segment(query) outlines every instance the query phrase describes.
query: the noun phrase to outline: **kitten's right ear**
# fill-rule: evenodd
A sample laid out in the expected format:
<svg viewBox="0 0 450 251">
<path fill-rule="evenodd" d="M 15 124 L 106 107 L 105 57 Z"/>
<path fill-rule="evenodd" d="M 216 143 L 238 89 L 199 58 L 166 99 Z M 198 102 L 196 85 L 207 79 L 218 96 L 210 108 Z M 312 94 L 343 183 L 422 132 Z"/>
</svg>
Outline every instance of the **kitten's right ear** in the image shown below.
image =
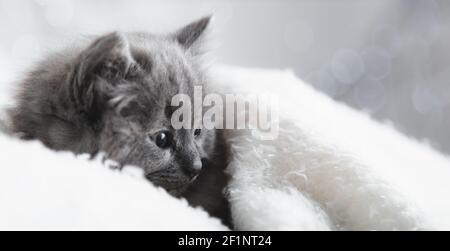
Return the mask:
<svg viewBox="0 0 450 251">
<path fill-rule="evenodd" d="M 120 79 L 124 78 L 128 72 L 130 67 L 133 63 L 128 41 L 124 34 L 117 33 L 113 33 L 102 37 L 93 42 L 89 47 L 82 52 L 73 70 L 71 78 L 71 97 L 81 112 L 90 113 L 92 109 L 98 109 L 94 106 L 104 95 L 107 88 L 112 88 L 115 84 L 119 83 Z"/>
<path fill-rule="evenodd" d="M 178 30 L 174 35 L 175 39 L 180 45 L 186 49 L 189 49 L 195 45 L 196 43 L 201 42 L 203 36 L 204 36 L 207 29 L 210 24 L 213 17 L 211 16 L 207 16 L 193 22 Z"/>
</svg>

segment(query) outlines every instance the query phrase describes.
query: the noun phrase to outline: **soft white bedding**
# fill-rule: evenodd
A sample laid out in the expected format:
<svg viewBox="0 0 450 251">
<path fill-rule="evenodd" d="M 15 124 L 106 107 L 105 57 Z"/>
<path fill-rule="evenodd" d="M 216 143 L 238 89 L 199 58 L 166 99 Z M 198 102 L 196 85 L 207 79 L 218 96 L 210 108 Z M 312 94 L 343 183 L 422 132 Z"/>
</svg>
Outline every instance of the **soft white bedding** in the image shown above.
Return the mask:
<svg viewBox="0 0 450 251">
<path fill-rule="evenodd" d="M 125 168 L 124 172 L 113 171 L 105 167 L 100 160 L 90 161 L 87 156 L 74 157 L 71 153 L 55 153 L 46 149 L 39 143 L 24 143 L 0 135 L 1 162 L 0 189 L 0 230 L 226 230 L 218 220 L 211 218 L 202 210 L 189 207 L 186 201 L 175 199 L 161 189 L 153 187 L 143 178 L 139 169 L 131 167 Z"/>
<path fill-rule="evenodd" d="M 221 93 L 270 93 L 280 95 L 280 135 L 275 141 L 260 141 L 247 130 L 227 131 L 226 138 L 232 149 L 232 161 L 227 171 L 233 176 L 229 188 L 234 222 L 238 230 L 369 230 L 450 229 L 450 159 L 425 145 L 403 136 L 388 125 L 382 125 L 365 115 L 332 100 L 298 79 L 289 71 L 246 69 L 234 67 L 218 66 L 213 68 L 213 89 Z M 139 176 L 139 170 L 129 167 L 123 174 L 107 169 L 98 160 L 90 161 L 85 157 L 75 157 L 69 153 L 54 153 L 36 142 L 26 143 L 1 135 L 0 140 L 0 229 L 143 229 L 220 230 L 225 229 L 217 220 L 209 218 L 203 210 L 188 207 L 185 201 L 174 199 L 160 189 L 154 187 Z"/>
</svg>

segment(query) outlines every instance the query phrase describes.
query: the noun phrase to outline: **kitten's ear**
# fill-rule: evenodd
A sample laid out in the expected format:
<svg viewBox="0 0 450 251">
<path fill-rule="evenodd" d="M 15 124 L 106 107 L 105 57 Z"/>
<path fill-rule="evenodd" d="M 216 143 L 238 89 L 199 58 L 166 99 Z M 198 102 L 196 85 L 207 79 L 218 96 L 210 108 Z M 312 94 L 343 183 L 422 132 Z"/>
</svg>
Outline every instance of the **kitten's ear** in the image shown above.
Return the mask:
<svg viewBox="0 0 450 251">
<path fill-rule="evenodd" d="M 177 31 L 174 36 L 175 36 L 176 41 L 185 48 L 188 49 L 194 46 L 194 44 L 198 43 L 200 41 L 212 20 L 212 16 L 208 16 L 191 23 Z"/>
<path fill-rule="evenodd" d="M 82 53 L 78 67 L 78 74 L 79 80 L 86 80 L 86 78 L 90 78 L 96 76 L 108 80 L 112 80 L 123 77 L 125 76 L 133 60 L 130 52 L 128 40 L 123 34 L 115 32 L 100 38 L 95 41 Z"/>
<path fill-rule="evenodd" d="M 94 111 L 100 108 L 102 100 L 106 98 L 108 91 L 123 78 L 124 78 L 133 62 L 127 38 L 123 34 L 117 33 L 113 33 L 102 37 L 93 42 L 90 46 L 81 53 L 72 73 L 70 89 L 72 100 L 82 112 L 92 116 L 97 116 L 98 111 Z"/>
</svg>

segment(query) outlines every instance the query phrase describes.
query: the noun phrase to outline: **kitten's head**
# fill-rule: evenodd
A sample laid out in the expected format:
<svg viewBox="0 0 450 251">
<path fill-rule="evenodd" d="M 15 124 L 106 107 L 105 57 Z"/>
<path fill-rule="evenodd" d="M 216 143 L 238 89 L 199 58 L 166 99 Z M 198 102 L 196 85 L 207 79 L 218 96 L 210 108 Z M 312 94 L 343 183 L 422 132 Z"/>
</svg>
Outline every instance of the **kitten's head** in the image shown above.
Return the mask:
<svg viewBox="0 0 450 251">
<path fill-rule="evenodd" d="M 157 185 L 162 186 L 174 194 L 179 194 L 198 176 L 202 166 L 202 162 L 206 161 L 213 147 L 215 135 L 213 131 L 194 129 L 185 129 L 175 130 L 171 124 L 171 116 L 176 107 L 171 106 L 172 97 L 180 93 L 189 95 L 192 100 L 194 86 L 203 84 L 204 78 L 197 58 L 205 30 L 209 24 L 210 18 L 204 18 L 187 26 L 172 34 L 159 36 L 142 33 L 121 34 L 115 33 L 99 38 L 82 53 L 76 66 L 72 78 L 72 93 L 85 117 L 95 126 L 99 134 L 99 150 L 106 153 L 109 158 L 115 160 L 121 165 L 134 165 L 144 169 L 147 178 Z"/>
</svg>

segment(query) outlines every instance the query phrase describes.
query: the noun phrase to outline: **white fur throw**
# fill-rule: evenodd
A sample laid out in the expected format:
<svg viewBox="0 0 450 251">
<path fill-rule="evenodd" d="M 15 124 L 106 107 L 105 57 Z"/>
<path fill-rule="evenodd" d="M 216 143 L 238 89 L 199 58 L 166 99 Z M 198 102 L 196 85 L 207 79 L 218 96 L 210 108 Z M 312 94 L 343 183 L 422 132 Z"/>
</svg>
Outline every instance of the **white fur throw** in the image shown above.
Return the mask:
<svg viewBox="0 0 450 251">
<path fill-rule="evenodd" d="M 221 93 L 272 93 L 280 96 L 280 135 L 275 141 L 259 141 L 247 130 L 227 131 L 226 138 L 232 149 L 232 160 L 228 170 L 233 177 L 229 187 L 234 222 L 238 230 L 385 230 L 450 229 L 450 160 L 427 146 L 403 136 L 389 126 L 379 124 L 365 115 L 332 100 L 299 80 L 290 71 L 254 70 L 221 66 L 213 69 L 214 89 Z M 218 220 L 210 218 L 203 210 L 190 208 L 185 201 L 174 199 L 161 189 L 155 188 L 143 179 L 138 169 L 129 167 L 122 173 L 107 169 L 97 160 L 90 161 L 86 156 L 76 157 L 69 153 L 57 153 L 46 149 L 38 142 L 25 143 L 5 136 L 0 136 L 0 229 L 70 229 L 225 230 Z"/>
</svg>

